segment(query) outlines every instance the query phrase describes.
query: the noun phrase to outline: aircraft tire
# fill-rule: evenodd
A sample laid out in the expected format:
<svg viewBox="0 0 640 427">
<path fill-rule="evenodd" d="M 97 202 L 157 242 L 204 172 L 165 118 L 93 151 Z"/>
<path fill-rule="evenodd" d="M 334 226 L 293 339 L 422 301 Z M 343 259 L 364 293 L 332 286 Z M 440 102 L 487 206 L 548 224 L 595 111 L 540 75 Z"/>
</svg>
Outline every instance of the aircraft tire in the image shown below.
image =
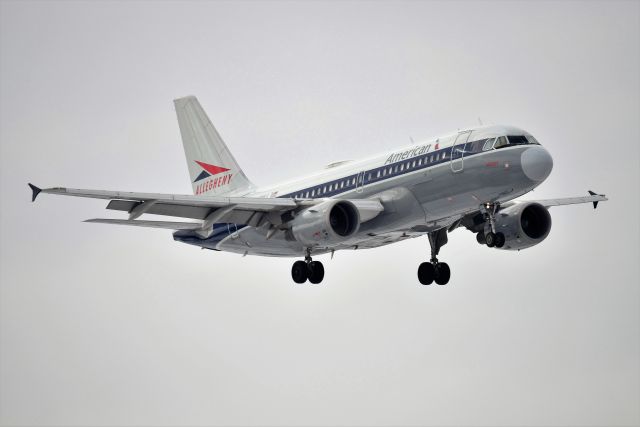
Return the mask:
<svg viewBox="0 0 640 427">
<path fill-rule="evenodd" d="M 495 236 L 495 247 L 500 248 L 502 248 L 504 245 L 506 240 L 504 234 L 500 232 L 497 232 Z"/>
<path fill-rule="evenodd" d="M 423 285 L 429 285 L 433 282 L 435 275 L 435 270 L 433 264 L 428 262 L 424 262 L 419 265 L 418 272 L 418 276 L 419 282 Z"/>
<path fill-rule="evenodd" d="M 484 245 L 486 244 L 485 236 L 484 233 L 480 232 L 479 232 L 477 233 L 476 234 L 476 239 L 479 244 Z"/>
<path fill-rule="evenodd" d="M 435 267 L 435 282 L 439 285 L 445 285 L 449 282 L 450 278 L 450 269 L 447 263 L 438 263 Z"/>
<path fill-rule="evenodd" d="M 495 246 L 496 236 L 493 232 L 490 232 L 485 235 L 485 237 L 486 245 L 489 247 L 493 247 Z"/>
<path fill-rule="evenodd" d="M 307 265 L 308 269 L 308 279 L 311 283 L 316 284 L 321 283 L 324 277 L 324 269 L 323 264 L 319 261 L 312 261 Z"/>
<path fill-rule="evenodd" d="M 308 272 L 307 265 L 304 261 L 297 261 L 293 264 L 291 272 L 292 278 L 294 282 L 299 284 L 303 283 L 307 280 L 308 276 Z"/>
</svg>

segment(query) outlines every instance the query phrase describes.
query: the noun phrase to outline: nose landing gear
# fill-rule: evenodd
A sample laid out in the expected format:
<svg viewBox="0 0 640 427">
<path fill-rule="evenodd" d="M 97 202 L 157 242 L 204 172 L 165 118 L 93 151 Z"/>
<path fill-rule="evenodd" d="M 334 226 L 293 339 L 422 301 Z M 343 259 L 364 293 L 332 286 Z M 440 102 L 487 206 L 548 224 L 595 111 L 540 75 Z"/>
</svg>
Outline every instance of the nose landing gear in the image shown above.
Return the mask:
<svg viewBox="0 0 640 427">
<path fill-rule="evenodd" d="M 424 262 L 419 265 L 418 272 L 418 278 L 421 284 L 426 285 L 431 285 L 434 281 L 439 285 L 445 285 L 449 282 L 451 273 L 448 264 L 443 262 L 438 261 L 437 256 L 441 247 L 448 242 L 447 229 L 444 228 L 433 232 L 428 233 L 428 236 L 431 248 L 431 258 L 430 262 Z"/>
<path fill-rule="evenodd" d="M 317 284 L 321 283 L 324 277 L 324 269 L 323 264 L 319 261 L 313 261 L 310 255 L 311 251 L 308 248 L 304 261 L 295 261 L 292 267 L 291 273 L 293 281 L 300 284 L 309 280 L 310 283 Z"/>
</svg>

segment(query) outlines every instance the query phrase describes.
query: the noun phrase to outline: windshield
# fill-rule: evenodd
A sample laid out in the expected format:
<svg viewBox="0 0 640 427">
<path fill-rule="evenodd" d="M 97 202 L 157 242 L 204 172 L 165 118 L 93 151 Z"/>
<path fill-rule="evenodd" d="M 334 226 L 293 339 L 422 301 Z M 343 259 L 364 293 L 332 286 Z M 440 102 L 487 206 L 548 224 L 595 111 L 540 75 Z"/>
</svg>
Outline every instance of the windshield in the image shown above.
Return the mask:
<svg viewBox="0 0 640 427">
<path fill-rule="evenodd" d="M 503 136 L 473 141 L 467 143 L 464 152 L 468 154 L 478 153 L 484 151 L 518 145 L 529 145 L 534 144 L 539 145 L 538 141 L 530 135 L 516 135 L 512 136 Z"/>
<path fill-rule="evenodd" d="M 510 135 L 508 136 L 503 136 L 499 137 L 493 147 L 495 149 L 497 149 L 509 146 L 522 145 L 539 145 L 538 141 L 530 135 Z"/>
</svg>

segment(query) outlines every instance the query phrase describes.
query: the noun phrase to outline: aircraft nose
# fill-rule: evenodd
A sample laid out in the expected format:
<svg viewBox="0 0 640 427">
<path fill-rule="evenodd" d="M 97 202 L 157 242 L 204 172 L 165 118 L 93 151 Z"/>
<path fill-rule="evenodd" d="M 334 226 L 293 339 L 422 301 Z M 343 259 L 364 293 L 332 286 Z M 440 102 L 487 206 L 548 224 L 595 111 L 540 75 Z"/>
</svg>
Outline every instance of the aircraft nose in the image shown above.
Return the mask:
<svg viewBox="0 0 640 427">
<path fill-rule="evenodd" d="M 530 147 L 521 154 L 521 166 L 524 173 L 527 177 L 533 181 L 540 182 L 547 178 L 551 172 L 553 167 L 553 160 L 547 150 L 540 146 L 533 146 L 535 147 Z"/>
</svg>

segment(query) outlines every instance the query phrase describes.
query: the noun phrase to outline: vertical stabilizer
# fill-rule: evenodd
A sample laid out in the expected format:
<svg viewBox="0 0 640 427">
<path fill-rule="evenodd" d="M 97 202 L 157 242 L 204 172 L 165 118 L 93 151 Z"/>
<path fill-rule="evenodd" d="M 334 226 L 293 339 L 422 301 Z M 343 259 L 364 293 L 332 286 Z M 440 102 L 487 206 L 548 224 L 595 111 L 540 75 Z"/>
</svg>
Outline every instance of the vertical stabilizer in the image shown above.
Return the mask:
<svg viewBox="0 0 640 427">
<path fill-rule="evenodd" d="M 227 193 L 249 191 L 254 187 L 238 164 L 197 100 L 193 95 L 174 100 L 175 107 L 194 194 L 204 196 L 222 195 Z"/>
</svg>

